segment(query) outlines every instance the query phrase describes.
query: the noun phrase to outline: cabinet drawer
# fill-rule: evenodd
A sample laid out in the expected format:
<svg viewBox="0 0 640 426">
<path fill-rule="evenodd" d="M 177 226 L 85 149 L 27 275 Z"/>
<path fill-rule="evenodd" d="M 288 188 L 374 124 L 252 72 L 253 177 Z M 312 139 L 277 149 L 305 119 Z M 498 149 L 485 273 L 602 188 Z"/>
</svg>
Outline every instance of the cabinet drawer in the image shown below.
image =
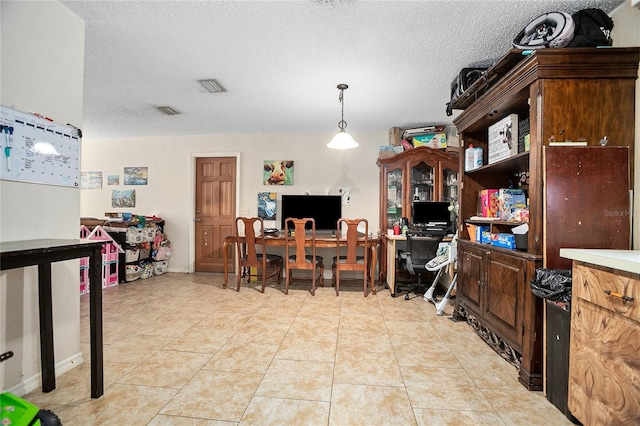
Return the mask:
<svg viewBox="0 0 640 426">
<path fill-rule="evenodd" d="M 640 275 L 618 271 L 614 273 L 606 270 L 588 266 L 579 262 L 574 262 L 572 285 L 572 298 L 580 298 L 634 321 L 640 322 L 640 302 L 638 298 L 640 294 Z M 626 301 L 616 295 L 633 298 L 633 300 Z"/>
<path fill-rule="evenodd" d="M 636 323 L 629 321 L 614 313 L 579 300 L 572 305 L 568 397 L 568 407 L 573 415 L 586 425 L 636 425 L 640 415 L 640 395 L 638 388 L 640 381 L 640 372 L 638 368 L 638 353 L 640 353 L 640 326 Z"/>
</svg>

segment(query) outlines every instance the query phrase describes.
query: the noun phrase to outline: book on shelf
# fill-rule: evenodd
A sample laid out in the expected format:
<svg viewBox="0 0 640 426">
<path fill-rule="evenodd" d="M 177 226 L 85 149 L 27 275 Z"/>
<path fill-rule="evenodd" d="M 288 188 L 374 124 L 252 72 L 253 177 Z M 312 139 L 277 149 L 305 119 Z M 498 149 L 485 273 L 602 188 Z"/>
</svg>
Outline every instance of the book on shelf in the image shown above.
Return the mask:
<svg viewBox="0 0 640 426">
<path fill-rule="evenodd" d="M 549 142 L 549 146 L 585 146 L 589 145 L 587 141 L 556 141 L 552 142 Z"/>
<path fill-rule="evenodd" d="M 481 221 L 485 222 L 490 221 L 499 221 L 502 219 L 499 217 L 492 217 L 476 216 L 472 216 L 468 219 L 471 221 Z"/>
</svg>

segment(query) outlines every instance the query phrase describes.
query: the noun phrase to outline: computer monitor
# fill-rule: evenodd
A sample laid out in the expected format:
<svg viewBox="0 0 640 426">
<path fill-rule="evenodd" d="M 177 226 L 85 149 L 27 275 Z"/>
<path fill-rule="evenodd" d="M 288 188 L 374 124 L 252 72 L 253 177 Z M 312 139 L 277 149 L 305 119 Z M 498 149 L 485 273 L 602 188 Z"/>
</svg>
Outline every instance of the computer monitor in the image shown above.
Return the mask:
<svg viewBox="0 0 640 426">
<path fill-rule="evenodd" d="M 313 218 L 315 221 L 316 230 L 331 230 L 335 231 L 337 227 L 337 221 L 342 217 L 341 206 L 341 196 L 337 195 L 297 195 L 283 194 L 281 202 L 281 229 L 285 229 L 285 219 L 290 217 L 295 218 Z"/>
<path fill-rule="evenodd" d="M 451 219 L 451 213 L 449 210 L 449 202 L 413 202 L 412 211 L 413 226 L 425 226 L 429 225 L 434 226 L 441 226 L 448 227 L 452 224 Z"/>
</svg>

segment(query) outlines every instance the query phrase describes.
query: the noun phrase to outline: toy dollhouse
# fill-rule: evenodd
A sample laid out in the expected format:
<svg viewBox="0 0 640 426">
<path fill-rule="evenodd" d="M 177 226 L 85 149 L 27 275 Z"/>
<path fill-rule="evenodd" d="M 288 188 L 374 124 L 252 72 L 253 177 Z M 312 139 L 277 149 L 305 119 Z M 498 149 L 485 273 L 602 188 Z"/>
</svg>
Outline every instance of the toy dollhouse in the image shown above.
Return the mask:
<svg viewBox="0 0 640 426">
<path fill-rule="evenodd" d="M 102 288 L 105 288 L 118 285 L 119 280 L 118 267 L 118 261 L 119 253 L 125 253 L 122 248 L 102 227 L 98 225 L 91 231 L 85 226 L 81 224 L 80 231 L 80 239 L 101 240 L 105 242 L 102 247 Z M 84 258 L 80 260 L 80 295 L 89 293 L 90 289 L 88 273 L 89 269 L 88 258 Z"/>
</svg>

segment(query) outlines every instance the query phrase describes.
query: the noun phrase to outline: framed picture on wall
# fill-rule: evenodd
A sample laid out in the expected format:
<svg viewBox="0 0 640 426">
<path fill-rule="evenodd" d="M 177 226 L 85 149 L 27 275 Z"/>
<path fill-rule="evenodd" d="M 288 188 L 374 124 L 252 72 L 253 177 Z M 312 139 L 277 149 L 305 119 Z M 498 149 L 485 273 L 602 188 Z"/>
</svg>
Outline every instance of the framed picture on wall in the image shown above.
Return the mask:
<svg viewBox="0 0 640 426">
<path fill-rule="evenodd" d="M 258 216 L 264 220 L 276 220 L 277 202 L 277 194 L 274 192 L 262 192 L 258 194 Z"/>
<path fill-rule="evenodd" d="M 112 207 L 116 208 L 121 207 L 126 208 L 135 207 L 136 203 L 136 195 L 135 190 L 112 190 Z"/>
<path fill-rule="evenodd" d="M 102 189 L 102 172 L 98 171 L 90 171 L 86 172 L 80 172 L 80 189 Z"/>
<path fill-rule="evenodd" d="M 108 180 L 107 178 L 108 183 L 106 184 L 111 185 L 119 185 L 119 175 L 108 175 Z"/>
<path fill-rule="evenodd" d="M 124 185 L 148 185 L 148 167 L 124 167 Z"/>
<path fill-rule="evenodd" d="M 263 181 L 264 185 L 293 185 L 294 179 L 294 161 L 288 160 L 265 160 L 263 167 Z"/>
</svg>

